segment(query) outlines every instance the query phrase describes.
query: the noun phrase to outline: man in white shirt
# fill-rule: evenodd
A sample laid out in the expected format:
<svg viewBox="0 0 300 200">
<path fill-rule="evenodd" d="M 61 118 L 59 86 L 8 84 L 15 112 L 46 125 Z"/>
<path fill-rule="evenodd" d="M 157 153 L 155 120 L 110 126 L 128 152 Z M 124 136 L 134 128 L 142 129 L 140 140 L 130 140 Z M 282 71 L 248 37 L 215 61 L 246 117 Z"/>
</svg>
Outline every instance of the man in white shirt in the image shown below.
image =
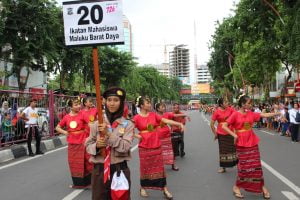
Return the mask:
<svg viewBox="0 0 300 200">
<path fill-rule="evenodd" d="M 40 146 L 41 136 L 39 132 L 38 125 L 38 109 L 36 108 L 37 102 L 37 100 L 36 99 L 32 99 L 30 102 L 30 106 L 24 109 L 21 116 L 25 121 L 26 122 L 25 127 L 25 128 L 27 135 L 27 141 L 29 156 L 34 156 L 31 146 L 32 137 L 33 133 L 35 135 L 36 143 L 36 154 L 45 154 L 40 150 Z"/>
<path fill-rule="evenodd" d="M 292 142 L 298 142 L 298 136 L 299 122 L 296 122 L 296 116 L 298 111 L 299 113 L 299 106 L 297 102 L 294 102 L 293 107 L 293 108 L 289 110 L 290 123 L 291 135 Z"/>
</svg>

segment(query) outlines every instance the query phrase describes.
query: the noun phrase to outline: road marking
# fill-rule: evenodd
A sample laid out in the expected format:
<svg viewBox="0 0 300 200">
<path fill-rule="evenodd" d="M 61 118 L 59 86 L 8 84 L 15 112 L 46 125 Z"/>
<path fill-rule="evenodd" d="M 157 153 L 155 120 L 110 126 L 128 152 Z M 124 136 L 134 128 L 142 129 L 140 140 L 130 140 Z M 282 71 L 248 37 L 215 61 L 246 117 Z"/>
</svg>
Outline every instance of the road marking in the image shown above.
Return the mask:
<svg viewBox="0 0 300 200">
<path fill-rule="evenodd" d="M 204 121 L 209 122 L 209 120 L 203 115 L 205 114 L 201 114 Z"/>
<path fill-rule="evenodd" d="M 293 190 L 299 195 L 300 195 L 300 188 L 293 183 L 288 179 L 281 174 L 277 171 L 274 169 L 269 165 L 262 160 L 261 159 L 262 166 L 263 166 L 267 169 L 275 176 L 288 186 Z"/>
<path fill-rule="evenodd" d="M 5 165 L 0 167 L 0 170 L 13 166 L 29 161 L 35 159 L 42 157 L 44 155 L 35 155 L 37 156 L 28 158 L 18 161 Z M 46 152 L 45 155 L 47 155 L 53 153 L 57 151 L 63 150 L 64 149 L 68 147 L 66 146 L 50 151 Z"/>
<path fill-rule="evenodd" d="M 274 136 L 275 134 L 262 130 L 257 130 L 265 133 L 266 133 L 270 135 Z"/>
<path fill-rule="evenodd" d="M 61 200 L 71 200 L 75 198 L 77 196 L 82 192 L 85 190 L 83 189 L 77 189 L 75 190 Z"/>
<path fill-rule="evenodd" d="M 299 200 L 299 199 L 294 193 L 286 191 L 282 191 L 280 192 L 290 200 Z"/>
<path fill-rule="evenodd" d="M 202 113 L 202 117 L 205 122 L 207 122 L 207 123 L 210 127 L 210 122 Z"/>
<path fill-rule="evenodd" d="M 138 145 L 135 145 L 132 149 L 131 147 L 131 152 L 135 151 L 138 147 Z"/>
<path fill-rule="evenodd" d="M 84 189 L 77 189 L 75 190 L 68 195 L 61 200 L 72 200 L 78 196 L 78 195 L 84 191 Z M 135 146 L 131 148 L 131 152 L 135 151 L 138 147 L 138 144 L 136 145 Z"/>
</svg>

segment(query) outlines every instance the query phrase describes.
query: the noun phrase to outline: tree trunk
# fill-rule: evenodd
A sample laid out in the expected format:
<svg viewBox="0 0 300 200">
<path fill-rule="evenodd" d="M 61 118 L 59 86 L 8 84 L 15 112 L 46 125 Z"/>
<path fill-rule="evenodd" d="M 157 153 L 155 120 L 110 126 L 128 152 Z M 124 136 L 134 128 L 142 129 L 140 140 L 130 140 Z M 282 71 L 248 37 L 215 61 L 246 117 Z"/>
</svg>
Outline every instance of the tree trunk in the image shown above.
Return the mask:
<svg viewBox="0 0 300 200">
<path fill-rule="evenodd" d="M 62 92 L 64 88 L 64 73 L 62 70 L 60 73 L 60 91 Z"/>
<path fill-rule="evenodd" d="M 27 74 L 24 82 L 22 81 L 21 80 L 21 72 L 23 68 L 18 68 L 17 73 L 18 86 L 20 91 L 24 91 L 26 87 L 28 80 L 28 79 L 30 72 L 28 66 L 26 70 L 27 72 Z"/>
<path fill-rule="evenodd" d="M 269 101 L 270 97 L 269 95 L 270 91 L 270 82 L 269 81 L 266 83 L 269 83 L 265 85 L 265 100 L 268 101 Z"/>
</svg>

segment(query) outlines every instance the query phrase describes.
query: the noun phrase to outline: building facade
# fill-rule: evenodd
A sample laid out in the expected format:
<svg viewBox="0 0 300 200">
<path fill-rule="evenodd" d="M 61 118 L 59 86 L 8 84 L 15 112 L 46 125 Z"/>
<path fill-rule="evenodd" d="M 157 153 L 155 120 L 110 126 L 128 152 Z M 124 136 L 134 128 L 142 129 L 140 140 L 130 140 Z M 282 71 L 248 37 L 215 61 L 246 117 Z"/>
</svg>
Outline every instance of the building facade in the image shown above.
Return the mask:
<svg viewBox="0 0 300 200">
<path fill-rule="evenodd" d="M 132 27 L 129 20 L 128 19 L 124 14 L 123 16 L 124 33 L 124 37 L 125 43 L 124 45 L 116 45 L 117 49 L 121 51 L 131 53 L 131 54 L 133 53 L 132 34 Z"/>
<path fill-rule="evenodd" d="M 46 73 L 39 71 L 35 71 L 29 68 L 23 67 L 21 71 L 20 78 L 21 76 L 21 82 L 25 83 L 28 74 L 28 78 L 27 83 L 25 89 L 30 91 L 32 89 L 44 89 L 46 92 L 47 84 L 47 73 Z M 19 87 L 17 78 L 15 75 L 11 75 L 7 77 L 4 75 L 7 73 L 11 73 L 13 67 L 13 63 L 5 62 L 4 60 L 0 60 L 0 86 L 5 86 L 12 89 L 16 89 Z"/>
<path fill-rule="evenodd" d="M 155 66 L 155 67 L 160 74 L 166 76 L 166 77 L 170 77 L 171 75 L 170 70 L 169 63 L 164 63 L 160 64 Z"/>
<path fill-rule="evenodd" d="M 206 65 L 198 65 L 196 71 L 196 82 L 199 83 L 210 83 L 212 79 L 208 68 Z"/>
</svg>

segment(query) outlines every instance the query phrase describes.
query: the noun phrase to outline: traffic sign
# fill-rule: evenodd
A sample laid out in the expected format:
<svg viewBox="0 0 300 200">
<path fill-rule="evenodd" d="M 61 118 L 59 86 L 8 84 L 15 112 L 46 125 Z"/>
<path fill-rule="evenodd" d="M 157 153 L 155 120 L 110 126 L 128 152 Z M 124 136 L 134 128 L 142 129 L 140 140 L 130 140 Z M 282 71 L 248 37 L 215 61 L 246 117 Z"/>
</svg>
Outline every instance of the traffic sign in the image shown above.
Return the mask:
<svg viewBox="0 0 300 200">
<path fill-rule="evenodd" d="M 124 31 L 123 22 L 122 5 L 121 0 L 107 1 L 94 1 L 71 1 L 63 2 L 63 12 L 64 26 L 65 42 L 66 46 L 87 46 L 119 44 L 124 44 Z"/>
</svg>

